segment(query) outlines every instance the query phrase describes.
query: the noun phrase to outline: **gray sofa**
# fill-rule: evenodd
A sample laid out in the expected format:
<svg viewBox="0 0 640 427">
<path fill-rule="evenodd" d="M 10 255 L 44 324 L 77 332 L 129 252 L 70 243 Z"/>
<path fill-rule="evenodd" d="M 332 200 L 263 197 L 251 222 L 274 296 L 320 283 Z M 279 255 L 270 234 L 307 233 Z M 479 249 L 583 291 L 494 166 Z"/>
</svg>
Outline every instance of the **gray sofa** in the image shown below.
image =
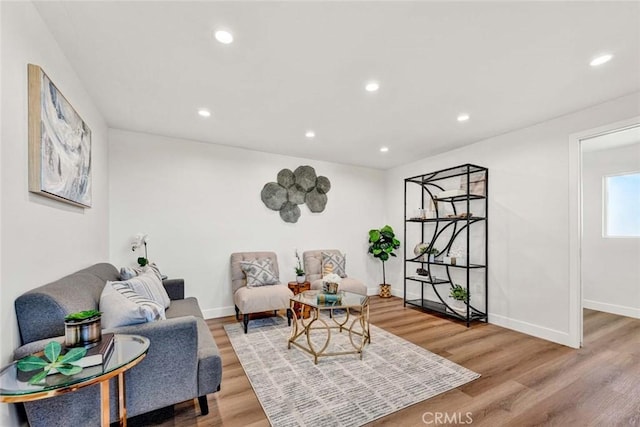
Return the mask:
<svg viewBox="0 0 640 427">
<path fill-rule="evenodd" d="M 150 340 L 150 347 L 147 355 L 142 362 L 125 373 L 126 384 L 127 416 L 131 417 L 198 397 L 202 414 L 206 415 L 208 411 L 206 395 L 220 390 L 222 366 L 218 349 L 195 298 L 184 298 L 184 281 L 180 279 L 162 281 L 172 302 L 166 312 L 167 319 L 149 323 L 120 327 L 104 331 L 145 336 Z M 119 272 L 112 264 L 102 263 L 84 269 L 53 282 L 26 292 L 14 302 L 22 344 L 14 353 L 16 359 L 40 350 L 53 339 L 64 342 L 64 315 L 83 310 L 99 308 L 100 295 L 107 281 L 119 280 Z M 94 385 L 60 396 L 24 404 L 29 423 L 32 427 L 41 426 L 100 426 L 100 408 L 99 385 Z M 117 410 L 116 379 L 111 379 L 111 420 L 116 419 Z"/>
</svg>

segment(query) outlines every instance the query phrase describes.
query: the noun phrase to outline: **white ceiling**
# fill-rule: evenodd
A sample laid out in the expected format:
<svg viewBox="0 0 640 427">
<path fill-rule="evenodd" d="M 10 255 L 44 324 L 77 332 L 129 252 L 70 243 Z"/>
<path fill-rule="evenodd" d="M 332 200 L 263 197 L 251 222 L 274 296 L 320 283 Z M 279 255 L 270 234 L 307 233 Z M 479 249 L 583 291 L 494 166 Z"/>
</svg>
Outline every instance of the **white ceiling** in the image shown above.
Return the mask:
<svg viewBox="0 0 640 427">
<path fill-rule="evenodd" d="M 640 2 L 299 2 L 250 2 L 48 1 L 35 4 L 110 127 L 144 132 L 308 158 L 385 169 L 526 126 L 640 90 Z M 225 46 L 213 40 L 214 29 L 229 28 L 236 40 Z M 612 61 L 596 69 L 587 65 L 594 56 L 604 52 L 615 54 Z M 364 83 L 372 78 L 381 82 L 378 93 L 365 92 Z M 206 106 L 214 114 L 208 119 L 200 118 L 195 111 Z M 470 121 L 458 124 L 456 117 L 461 112 L 470 113 Z M 317 132 L 314 141 L 304 138 L 308 128 Z M 379 153 L 380 146 L 389 146 L 389 153 Z"/>
</svg>

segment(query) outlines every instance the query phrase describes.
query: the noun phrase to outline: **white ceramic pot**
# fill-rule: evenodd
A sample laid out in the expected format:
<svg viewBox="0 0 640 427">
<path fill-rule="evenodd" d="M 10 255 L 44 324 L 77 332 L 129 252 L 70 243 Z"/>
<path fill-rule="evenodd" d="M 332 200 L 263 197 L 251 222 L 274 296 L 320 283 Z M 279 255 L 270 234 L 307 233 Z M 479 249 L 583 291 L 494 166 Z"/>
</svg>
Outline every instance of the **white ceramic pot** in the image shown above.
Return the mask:
<svg viewBox="0 0 640 427">
<path fill-rule="evenodd" d="M 306 275 L 299 275 L 295 277 L 297 278 L 296 279 L 297 283 L 301 284 L 305 282 L 306 280 Z"/>
</svg>

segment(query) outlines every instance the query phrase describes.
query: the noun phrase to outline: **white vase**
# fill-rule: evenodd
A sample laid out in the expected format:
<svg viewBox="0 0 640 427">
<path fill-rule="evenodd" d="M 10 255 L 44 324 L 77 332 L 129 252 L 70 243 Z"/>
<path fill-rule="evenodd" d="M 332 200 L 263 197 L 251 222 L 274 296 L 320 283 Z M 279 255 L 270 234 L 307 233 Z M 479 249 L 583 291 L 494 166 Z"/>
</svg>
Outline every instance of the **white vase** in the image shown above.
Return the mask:
<svg viewBox="0 0 640 427">
<path fill-rule="evenodd" d="M 297 283 L 301 284 L 305 282 L 306 280 L 306 276 L 304 275 L 299 275 L 295 277 L 297 278 L 296 279 Z"/>
<path fill-rule="evenodd" d="M 452 298 L 449 298 L 449 307 L 457 313 L 463 316 L 466 316 L 467 312 L 467 307 L 464 301 L 460 300 L 456 300 Z"/>
</svg>

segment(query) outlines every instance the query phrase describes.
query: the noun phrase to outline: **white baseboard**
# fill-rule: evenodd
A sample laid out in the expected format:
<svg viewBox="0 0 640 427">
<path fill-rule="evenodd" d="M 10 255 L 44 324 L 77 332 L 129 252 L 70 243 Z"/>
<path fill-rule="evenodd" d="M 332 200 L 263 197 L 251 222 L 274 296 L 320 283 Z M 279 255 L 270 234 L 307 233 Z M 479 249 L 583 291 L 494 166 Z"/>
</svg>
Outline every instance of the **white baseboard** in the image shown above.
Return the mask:
<svg viewBox="0 0 640 427">
<path fill-rule="evenodd" d="M 203 315 L 205 319 L 208 319 L 224 317 L 232 315 L 235 315 L 235 309 L 232 305 L 227 307 L 223 307 L 208 309 L 203 310 Z"/>
<path fill-rule="evenodd" d="M 548 328 L 500 315 L 489 313 L 489 323 L 529 335 L 571 347 L 578 348 L 577 346 L 573 345 L 571 338 L 568 333 Z"/>
<path fill-rule="evenodd" d="M 610 313 L 618 315 L 630 317 L 635 318 L 640 318 L 640 309 L 632 307 L 623 306 L 614 304 L 605 303 L 584 299 L 583 302 L 583 307 L 589 309 Z"/>
</svg>

